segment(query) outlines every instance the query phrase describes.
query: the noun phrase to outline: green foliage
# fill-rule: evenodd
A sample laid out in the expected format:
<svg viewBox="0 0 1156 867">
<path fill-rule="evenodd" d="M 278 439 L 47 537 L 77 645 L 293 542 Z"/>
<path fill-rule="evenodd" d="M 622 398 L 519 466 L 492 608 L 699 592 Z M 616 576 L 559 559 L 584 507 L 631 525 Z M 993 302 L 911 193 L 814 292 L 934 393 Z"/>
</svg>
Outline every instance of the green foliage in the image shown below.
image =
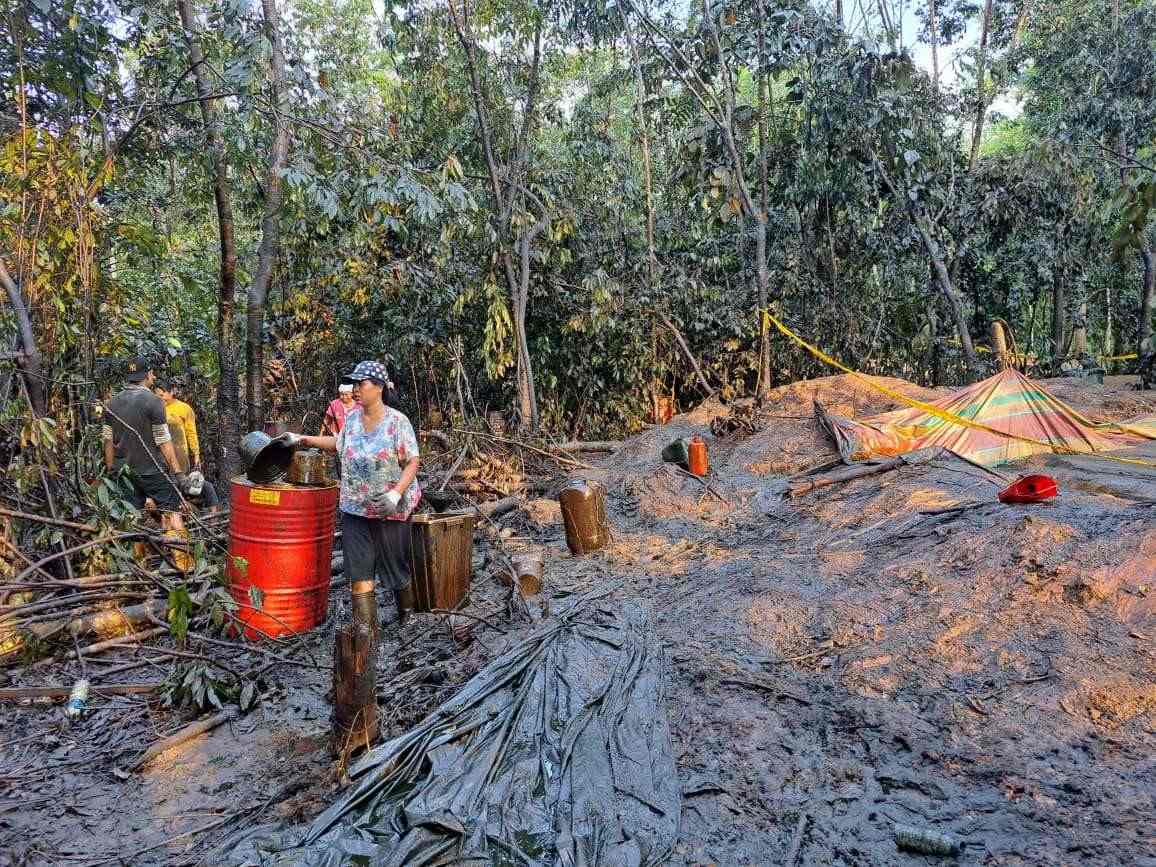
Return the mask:
<svg viewBox="0 0 1156 867">
<path fill-rule="evenodd" d="M 213 665 L 201 662 L 175 664 L 161 688 L 159 694 L 163 707 L 192 710 L 199 713 L 223 709 L 225 703 L 236 703 L 243 713 L 255 706 L 259 697 L 260 685 L 256 680 L 248 679 L 235 683 L 230 683 L 213 676 Z"/>
<path fill-rule="evenodd" d="M 913 209 L 941 248 L 975 337 L 996 317 L 1011 323 L 1023 350 L 1048 356 L 1052 293 L 1089 308 L 1088 334 L 1098 352 L 1138 336 L 1139 281 L 1132 258 L 1111 253 L 1151 246 L 1156 19 L 1151 3 L 1123 0 L 1118 21 L 1108 0 L 1023 3 L 995 0 L 984 86 L 989 100 L 1016 86 L 1025 112 L 989 124 L 974 170 L 965 149 L 976 112 L 978 55 L 967 46 L 959 79 L 938 88 L 882 26 L 851 34 L 813 3 L 717 1 L 708 22 L 701 4 L 538 3 L 498 0 L 471 4 L 482 95 L 501 183 L 521 191 L 505 222 L 498 220 L 468 67 L 444 4 L 373 4 L 367 0 L 300 0 L 283 8 L 292 137 L 276 266 L 266 319 L 266 378 L 276 411 L 314 431 L 341 369 L 366 355 L 388 358 L 416 423 L 431 406 L 477 411 L 509 405 L 514 396 L 516 308 L 504 266 L 519 233 L 544 214 L 548 226 L 531 248 L 526 333 L 546 428 L 557 435 L 609 435 L 639 429 L 656 391 L 689 402 L 700 396 L 691 368 L 659 312 L 675 323 L 713 386 L 728 400 L 751 392 L 758 370 L 754 231 L 719 123 L 729 123 L 751 194 L 762 203 L 761 163 L 766 160 L 767 264 L 772 302 L 793 324 L 863 370 L 940 383 L 960 378 L 948 309 L 935 287 Z M 218 243 L 211 156 L 189 66 L 188 42 L 171 5 L 144 0 L 117 7 L 86 0 L 59 8 L 34 2 L 11 44 L 0 45 L 0 84 L 24 114 L 0 125 L 0 248 L 13 251 L 49 366 L 59 408 L 67 394 L 95 403 L 107 379 L 98 360 L 143 352 L 188 379 L 203 433 L 210 435 L 217 377 Z M 235 220 L 240 310 L 256 263 L 267 155 L 272 136 L 267 46 L 259 4 L 197 0 L 198 36 L 214 83 Z M 77 442 L 95 456 L 94 419 L 58 415 L 56 428 L 5 405 L 0 425 L 14 440 L 59 457 Z M 938 3 L 939 45 L 960 47 L 984 5 L 977 0 Z M 775 340 L 771 362 L 776 383 L 830 372 L 794 348 Z M 111 524 L 127 513 L 107 479 L 84 494 Z M 535 121 L 523 124 L 533 45 L 540 31 L 542 64 Z M 723 94 L 733 74 L 734 112 L 702 110 L 691 88 Z M 643 130 L 650 160 L 656 275 L 649 270 Z M 624 33 L 627 26 L 638 49 L 638 70 Z"/>
<path fill-rule="evenodd" d="M 169 631 L 178 647 L 183 646 L 186 640 L 190 616 L 193 610 L 194 604 L 186 587 L 183 583 L 171 589 L 168 594 L 166 618 L 169 624 Z"/>
</svg>

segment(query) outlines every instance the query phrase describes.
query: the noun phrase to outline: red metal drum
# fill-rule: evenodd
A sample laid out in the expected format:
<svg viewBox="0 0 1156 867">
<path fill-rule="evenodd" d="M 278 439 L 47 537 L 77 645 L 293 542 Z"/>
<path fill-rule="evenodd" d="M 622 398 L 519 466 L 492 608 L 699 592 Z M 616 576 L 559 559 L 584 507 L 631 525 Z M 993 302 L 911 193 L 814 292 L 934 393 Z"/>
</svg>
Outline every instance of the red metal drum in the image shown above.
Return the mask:
<svg viewBox="0 0 1156 867">
<path fill-rule="evenodd" d="M 277 485 L 261 486 L 239 477 L 231 480 L 231 510 L 229 552 L 226 569 L 231 595 L 238 605 L 237 617 L 251 628 L 245 628 L 246 637 L 281 636 L 309 630 L 326 620 L 338 489 L 336 485 L 308 488 Z M 252 595 L 254 586 L 260 593 Z"/>
</svg>

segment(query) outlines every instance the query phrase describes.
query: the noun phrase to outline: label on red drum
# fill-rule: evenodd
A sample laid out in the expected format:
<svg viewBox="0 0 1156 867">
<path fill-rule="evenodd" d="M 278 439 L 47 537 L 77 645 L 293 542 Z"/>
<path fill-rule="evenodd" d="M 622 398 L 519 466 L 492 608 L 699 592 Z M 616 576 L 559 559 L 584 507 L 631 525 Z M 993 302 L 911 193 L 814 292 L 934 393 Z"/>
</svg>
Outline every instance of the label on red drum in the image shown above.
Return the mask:
<svg viewBox="0 0 1156 867">
<path fill-rule="evenodd" d="M 280 492 L 275 490 L 254 489 L 250 491 L 249 501 L 251 504 L 270 505 L 279 505 L 280 499 Z"/>
</svg>

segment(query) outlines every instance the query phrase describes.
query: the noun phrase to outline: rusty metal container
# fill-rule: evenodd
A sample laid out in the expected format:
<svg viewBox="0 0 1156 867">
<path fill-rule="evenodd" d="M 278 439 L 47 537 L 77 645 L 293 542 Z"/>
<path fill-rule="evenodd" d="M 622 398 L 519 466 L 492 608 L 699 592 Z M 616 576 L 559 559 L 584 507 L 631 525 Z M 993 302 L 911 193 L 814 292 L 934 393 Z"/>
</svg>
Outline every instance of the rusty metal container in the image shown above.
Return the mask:
<svg viewBox="0 0 1156 867">
<path fill-rule="evenodd" d="M 663 425 L 670 421 L 673 417 L 675 413 L 675 403 L 673 397 L 660 396 L 656 398 L 653 412 L 654 416 L 653 420 L 656 425 Z"/>
<path fill-rule="evenodd" d="M 334 485 L 312 488 L 294 487 L 278 484 L 258 485 L 241 476 L 231 480 L 231 511 L 228 554 L 226 570 L 231 595 L 238 605 L 238 618 L 246 624 L 245 637 L 279 636 L 306 631 L 324 622 L 327 614 L 338 487 Z"/>
<path fill-rule="evenodd" d="M 417 514 L 411 518 L 412 572 L 412 606 L 414 611 L 425 612 L 434 609 L 452 609 L 461 604 L 468 592 L 472 575 L 473 533 L 477 518 L 476 513 L 448 513 Z"/>
<path fill-rule="evenodd" d="M 520 589 L 524 597 L 538 594 L 543 590 L 544 558 L 542 554 L 531 553 L 515 556 L 510 560 L 518 580 Z"/>
<path fill-rule="evenodd" d="M 605 491 L 597 482 L 576 479 L 569 482 L 558 493 L 568 547 L 574 555 L 581 555 L 601 549 L 609 542 L 611 534 L 605 511 Z"/>
<path fill-rule="evenodd" d="M 690 439 L 687 448 L 687 468 L 690 473 L 700 477 L 706 476 L 709 472 L 709 457 L 706 443 L 700 436 L 696 435 Z"/>
<path fill-rule="evenodd" d="M 326 486 L 334 483 L 330 469 L 329 454 L 318 449 L 299 449 L 294 452 L 286 477 L 286 481 L 291 484 L 309 486 Z"/>
</svg>

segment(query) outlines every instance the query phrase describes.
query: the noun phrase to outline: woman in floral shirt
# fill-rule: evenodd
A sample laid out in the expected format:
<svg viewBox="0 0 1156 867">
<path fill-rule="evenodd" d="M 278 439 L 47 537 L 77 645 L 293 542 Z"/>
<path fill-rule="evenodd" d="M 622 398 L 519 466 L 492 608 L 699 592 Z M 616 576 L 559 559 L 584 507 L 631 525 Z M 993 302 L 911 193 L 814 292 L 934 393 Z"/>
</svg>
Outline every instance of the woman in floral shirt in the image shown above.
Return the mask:
<svg viewBox="0 0 1156 867">
<path fill-rule="evenodd" d="M 375 575 L 381 575 L 392 590 L 399 618 L 404 615 L 401 592 L 410 581 L 410 516 L 422 497 L 416 478 L 419 465 L 418 443 L 410 419 L 388 404 L 397 400 L 384 364 L 363 360 L 343 379 L 353 384 L 361 405 L 350 409 L 338 436 L 304 436 L 283 433 L 281 439 L 294 447 L 299 445 L 337 451 L 341 464 L 340 504 L 346 573 L 350 576 L 354 619 L 369 624 L 375 636 L 379 627 L 374 590 Z"/>
</svg>

